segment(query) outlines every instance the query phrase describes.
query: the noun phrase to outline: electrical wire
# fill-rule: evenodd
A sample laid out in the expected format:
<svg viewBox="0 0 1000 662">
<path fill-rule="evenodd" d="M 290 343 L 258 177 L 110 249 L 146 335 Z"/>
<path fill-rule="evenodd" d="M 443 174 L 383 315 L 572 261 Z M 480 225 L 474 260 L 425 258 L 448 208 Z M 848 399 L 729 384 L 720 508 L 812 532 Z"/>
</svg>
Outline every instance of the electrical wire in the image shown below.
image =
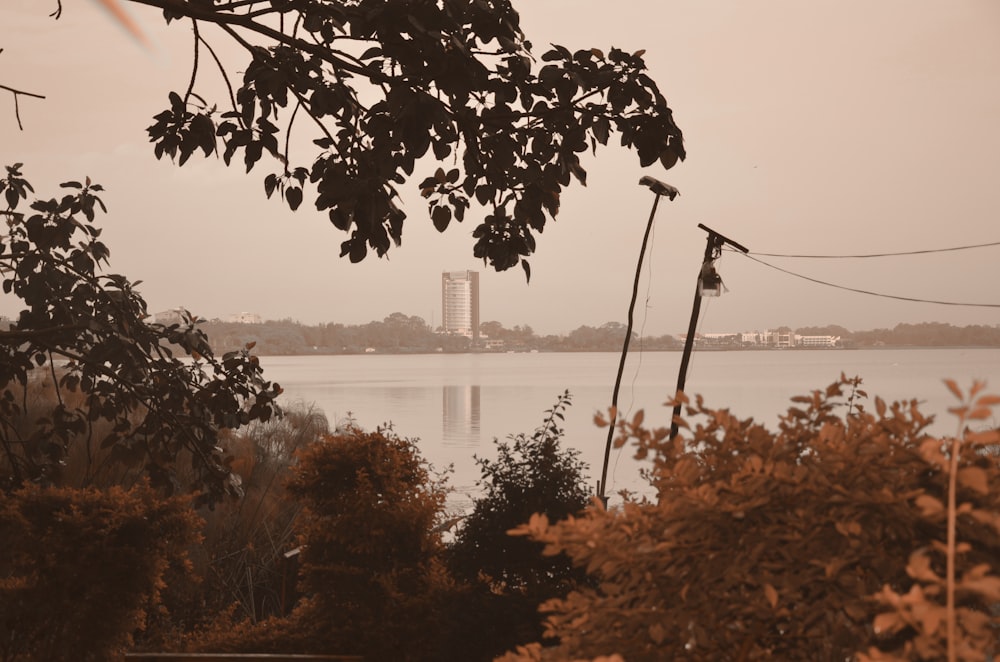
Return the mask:
<svg viewBox="0 0 1000 662">
<path fill-rule="evenodd" d="M 646 262 L 646 270 L 647 284 L 642 319 L 639 331 L 638 363 L 635 369 L 630 386 L 630 394 L 629 403 L 624 414 L 626 419 L 630 417 L 635 401 L 635 389 L 638 377 L 642 367 L 644 331 L 648 318 L 650 307 L 650 296 L 653 279 L 653 251 L 655 244 L 655 223 L 651 229 L 648 254 L 649 258 Z M 616 482 L 616 472 L 625 447 L 623 446 L 615 450 L 615 458 L 609 481 L 613 486 Z"/>
<path fill-rule="evenodd" d="M 630 397 L 629 404 L 626 410 L 626 416 L 630 415 L 635 402 L 635 386 L 642 366 L 644 343 L 644 332 L 648 319 L 650 307 L 650 299 L 651 287 L 653 280 L 653 265 L 654 261 L 653 257 L 655 244 L 655 223 L 651 231 L 648 255 L 648 259 L 646 263 L 646 273 L 647 283 L 643 313 L 638 336 L 639 343 L 638 354 L 638 361 L 630 387 Z"/>
<path fill-rule="evenodd" d="M 893 257 L 959 251 L 989 247 L 1000 246 L 1000 241 L 971 245 L 900 252 L 846 255 L 820 255 L 768 253 L 755 251 L 750 254 L 754 255 L 768 257 L 795 258 L 822 259 L 851 259 L 870 258 Z M 726 250 L 738 251 L 727 247 Z"/>
<path fill-rule="evenodd" d="M 1000 308 L 1000 303 L 971 303 L 934 300 L 886 294 L 839 285 L 807 276 L 782 268 L 759 259 L 750 254 L 741 254 L 745 257 L 758 263 L 789 275 L 815 283 L 834 288 L 866 295 L 905 301 L 942 305 L 965 307 Z"/>
</svg>

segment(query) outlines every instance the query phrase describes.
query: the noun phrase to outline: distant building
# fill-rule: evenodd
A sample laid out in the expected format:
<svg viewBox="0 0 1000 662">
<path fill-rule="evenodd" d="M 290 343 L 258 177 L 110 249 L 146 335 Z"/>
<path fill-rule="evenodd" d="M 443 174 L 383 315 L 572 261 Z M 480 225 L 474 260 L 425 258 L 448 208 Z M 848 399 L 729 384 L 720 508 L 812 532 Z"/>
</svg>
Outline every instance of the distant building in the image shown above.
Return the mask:
<svg viewBox="0 0 1000 662">
<path fill-rule="evenodd" d="M 785 332 L 776 330 L 774 331 L 770 331 L 773 346 L 780 348 L 789 348 L 795 345 L 795 335 L 792 331 Z"/>
<path fill-rule="evenodd" d="M 181 308 L 175 308 L 155 313 L 146 318 L 146 322 L 165 326 L 169 326 L 175 324 L 185 324 L 185 317 L 191 317 L 187 311 Z"/>
<path fill-rule="evenodd" d="M 239 312 L 241 313 L 232 314 L 225 317 L 223 321 L 231 323 L 250 324 L 262 324 L 262 319 L 259 314 L 247 312 Z"/>
<path fill-rule="evenodd" d="M 743 347 L 769 347 L 786 348 L 790 347 L 819 348 L 827 348 L 842 347 L 841 336 L 823 335 L 801 335 L 790 332 L 783 332 L 775 330 L 744 332 L 739 335 Z"/>
<path fill-rule="evenodd" d="M 840 336 L 824 335 L 814 335 L 806 336 L 796 335 L 796 342 L 798 346 L 807 347 L 836 347 L 841 344 L 841 340 Z"/>
<path fill-rule="evenodd" d="M 791 347 L 795 344 L 796 335 L 790 331 L 786 332 L 775 330 L 744 332 L 740 334 L 741 342 L 744 347 L 750 346 L 786 348 Z"/>
<path fill-rule="evenodd" d="M 465 336 L 470 338 L 476 343 L 479 339 L 479 273 L 474 271 L 453 271 L 442 273 L 442 327 L 445 333 Z"/>
<path fill-rule="evenodd" d="M 739 347 L 741 343 L 741 335 L 734 333 L 706 333 L 704 334 L 697 334 L 695 338 L 695 342 L 706 347 L 715 347 L 724 348 Z"/>
</svg>

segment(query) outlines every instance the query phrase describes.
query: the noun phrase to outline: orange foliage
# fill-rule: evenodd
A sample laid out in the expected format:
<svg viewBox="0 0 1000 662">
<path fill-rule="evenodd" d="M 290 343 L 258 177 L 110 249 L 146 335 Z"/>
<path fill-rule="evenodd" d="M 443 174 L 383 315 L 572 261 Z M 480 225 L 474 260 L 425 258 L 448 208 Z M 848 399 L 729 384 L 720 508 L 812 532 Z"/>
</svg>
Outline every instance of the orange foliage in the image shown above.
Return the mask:
<svg viewBox="0 0 1000 662">
<path fill-rule="evenodd" d="M 435 660 L 434 648 L 440 645 L 439 604 L 450 583 L 441 563 L 441 528 L 445 495 L 442 483 L 434 478 L 412 440 L 397 437 L 390 429 L 367 432 L 353 428 L 324 436 L 301 451 L 286 490 L 305 507 L 296 524 L 300 537 L 300 590 L 304 597 L 288 617 L 268 619 L 259 624 L 222 622 L 198 641 L 197 648 L 208 651 L 363 654 L 366 660 Z"/>
<path fill-rule="evenodd" d="M 4 662 L 44 660 L 48 662 L 105 661 L 123 652 L 131 642 L 133 633 L 144 628 L 148 618 L 160 615 L 163 578 L 168 571 L 186 569 L 186 547 L 196 541 L 200 522 L 185 499 L 160 499 L 149 487 L 143 485 L 127 490 L 115 487 L 108 490 L 26 487 L 12 493 L 0 493 L 0 540 L 4 540 L 4 553 L 0 559 L 0 656 Z"/>
<path fill-rule="evenodd" d="M 547 634 L 559 638 L 559 646 L 512 653 L 504 660 L 574 660 L 616 654 L 631 662 L 670 660 L 848 660 L 869 642 L 869 659 L 941 659 L 937 657 L 904 657 L 916 632 L 893 596 L 910 595 L 929 579 L 943 575 L 950 472 L 943 442 L 925 434 L 928 422 L 914 402 L 888 404 L 876 398 L 874 413 L 855 403 L 857 380 L 843 379 L 827 388 L 796 399 L 773 434 L 758 423 L 705 407 L 700 398 L 687 406 L 686 434 L 670 439 L 665 428 L 644 428 L 642 417 L 620 423 L 619 445 L 631 441 L 654 462 L 651 478 L 658 491 L 658 502 L 629 502 L 613 513 L 595 506 L 579 517 L 553 524 L 538 515 L 517 532 L 546 543 L 546 553 L 564 552 L 593 576 L 597 584 L 546 604 Z M 996 620 L 989 607 L 999 601 L 989 569 L 1000 553 L 1000 494 L 996 489 L 1000 476 L 996 458 L 970 444 L 959 447 L 957 537 L 963 542 L 956 559 L 959 583 L 958 607 L 973 626 L 961 629 L 969 649 L 996 652 Z M 850 389 L 850 408 L 843 410 L 845 390 Z M 888 606 L 896 615 L 875 617 Z M 937 620 L 924 625 L 937 632 Z"/>
</svg>

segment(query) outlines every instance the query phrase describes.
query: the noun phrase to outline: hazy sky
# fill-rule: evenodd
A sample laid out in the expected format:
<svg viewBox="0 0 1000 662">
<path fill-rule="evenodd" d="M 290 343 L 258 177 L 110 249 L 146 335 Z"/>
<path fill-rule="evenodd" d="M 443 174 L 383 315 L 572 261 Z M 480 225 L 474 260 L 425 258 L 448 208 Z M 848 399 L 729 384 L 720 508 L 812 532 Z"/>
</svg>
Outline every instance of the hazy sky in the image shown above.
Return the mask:
<svg viewBox="0 0 1000 662">
<path fill-rule="evenodd" d="M 647 173 L 681 189 L 678 200 L 661 202 L 641 286 L 636 322 L 647 336 L 686 331 L 705 238 L 702 222 L 759 253 L 848 254 L 920 250 L 1000 241 L 1000 3 L 990 0 L 623 0 L 617 2 L 534 0 L 516 2 L 524 29 L 539 54 L 552 42 L 575 48 L 642 50 L 685 135 L 689 159 L 670 170 L 640 168 L 636 156 L 612 145 L 586 161 L 589 185 L 567 191 L 558 220 L 539 237 L 530 285 L 519 269 L 493 274 L 472 257 L 474 217 L 438 235 L 415 188 L 423 172 L 403 191 L 408 216 L 402 247 L 354 266 L 338 256 L 343 235 L 306 204 L 295 214 L 263 196 L 264 167 L 248 176 L 216 159 L 194 158 L 182 168 L 156 161 L 144 132 L 172 89 L 183 90 L 190 74 L 191 32 L 183 23 L 165 27 L 154 9 L 127 7 L 151 39 L 152 48 L 142 48 L 90 0 L 65 0 L 62 20 L 48 18 L 56 2 L 3 0 L 0 14 L 0 83 L 46 95 L 46 100 L 21 99 L 22 132 L 18 130 L 10 95 L 0 96 L 0 166 L 20 161 L 39 194 L 56 195 L 54 183 L 88 176 L 104 185 L 110 214 L 100 220 L 112 252 L 111 269 L 138 281 L 152 311 L 181 306 L 208 318 L 247 310 L 271 319 L 360 324 L 398 311 L 440 324 L 440 272 L 475 268 L 481 272 L 482 318 L 553 333 L 625 319 L 640 243 L 654 195 L 636 182 Z M 728 252 L 718 266 L 729 293 L 704 305 L 700 331 L 716 332 L 837 323 L 856 330 L 931 320 L 959 325 L 1000 323 L 1000 309 L 911 303 L 841 291 L 787 275 Z M 1000 246 L 960 252 L 869 260 L 763 260 L 819 280 L 898 296 L 961 302 L 1000 303 Z M 18 302 L 0 298 L 0 313 L 16 313 Z"/>
</svg>

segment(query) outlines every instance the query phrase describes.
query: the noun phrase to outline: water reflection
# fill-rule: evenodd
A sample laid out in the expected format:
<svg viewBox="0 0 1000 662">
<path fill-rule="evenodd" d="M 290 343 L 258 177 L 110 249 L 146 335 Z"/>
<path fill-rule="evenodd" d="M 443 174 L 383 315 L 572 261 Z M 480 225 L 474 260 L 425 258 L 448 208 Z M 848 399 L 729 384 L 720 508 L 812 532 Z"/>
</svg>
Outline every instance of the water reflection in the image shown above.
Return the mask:
<svg viewBox="0 0 1000 662">
<path fill-rule="evenodd" d="M 481 385 L 444 385 L 442 389 L 442 441 L 445 446 L 458 447 L 474 447 L 479 445 L 481 433 Z"/>
<path fill-rule="evenodd" d="M 476 493 L 480 472 L 473 456 L 496 457 L 492 440 L 535 430 L 559 393 L 568 388 L 574 399 L 564 421 L 566 447 L 579 450 L 592 478 L 601 474 L 607 430 L 594 427 L 593 414 L 607 409 L 619 356 L 614 353 L 391 355 L 264 357 L 265 375 L 285 387 L 283 402 L 297 400 L 314 403 L 334 422 L 350 413 L 365 430 L 390 420 L 401 436 L 418 439 L 421 455 L 439 469 L 454 466 L 449 482 L 456 490 L 454 501 Z M 696 353 L 688 377 L 689 392 L 703 394 L 708 407 L 728 407 L 735 417 L 753 417 L 773 430 L 792 396 L 807 394 L 834 381 L 840 373 L 863 376 L 866 391 L 888 401 L 918 399 L 923 414 L 937 416 L 935 433 L 951 434 L 954 419 L 945 412 L 955 403 L 940 379 L 949 376 L 965 387 L 975 378 L 988 380 L 993 391 L 1000 382 L 1000 349 L 958 350 L 816 350 Z M 677 351 L 631 355 L 619 403 L 624 413 L 644 409 L 648 425 L 668 423 L 670 410 L 662 405 L 674 387 L 680 356 Z M 649 487 L 638 471 L 648 464 L 635 461 L 632 446 L 614 450 L 608 470 L 608 493 L 624 488 L 644 493 Z"/>
</svg>

